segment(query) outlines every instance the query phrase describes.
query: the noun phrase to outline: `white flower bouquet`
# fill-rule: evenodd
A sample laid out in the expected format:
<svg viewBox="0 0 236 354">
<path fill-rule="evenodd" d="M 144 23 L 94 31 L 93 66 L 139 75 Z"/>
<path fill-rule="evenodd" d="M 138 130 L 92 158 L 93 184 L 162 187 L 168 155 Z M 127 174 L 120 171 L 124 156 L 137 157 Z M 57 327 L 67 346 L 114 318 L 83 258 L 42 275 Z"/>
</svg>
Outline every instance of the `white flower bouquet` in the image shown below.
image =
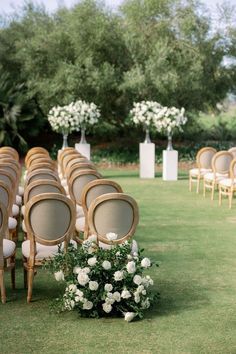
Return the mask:
<svg viewBox="0 0 236 354">
<path fill-rule="evenodd" d="M 49 112 L 48 116 L 48 120 L 52 128 L 52 130 L 58 133 L 64 134 L 68 134 L 74 131 L 78 131 L 80 127 L 79 128 L 78 120 L 75 114 L 74 110 L 73 103 L 70 104 L 65 106 L 57 106 L 52 108 Z"/>
<path fill-rule="evenodd" d="M 84 130 L 88 128 L 88 127 L 98 123 L 100 116 L 100 112 L 97 106 L 93 103 L 88 103 L 84 101 L 80 100 L 79 100 L 72 104 L 74 105 L 73 106 L 74 116 L 76 120 L 78 126 L 81 130 L 84 129 Z"/>
<path fill-rule="evenodd" d="M 130 112 L 131 118 L 133 122 L 137 125 L 140 124 L 144 126 L 146 128 L 153 126 L 162 107 L 158 102 L 152 101 L 140 101 L 142 102 L 134 103 L 133 108 Z"/>
<path fill-rule="evenodd" d="M 106 250 L 98 247 L 94 235 L 84 242 L 80 248 L 76 249 L 70 246 L 67 253 L 63 253 L 59 248 L 59 253 L 51 260 L 47 264 L 51 269 L 57 281 L 65 281 L 66 285 L 65 291 L 61 299 L 57 299 L 57 304 L 61 311 L 77 309 L 81 316 L 92 317 L 98 317 L 114 315 L 123 315 L 125 320 L 129 322 L 136 316 L 142 318 L 145 309 L 149 308 L 156 296 L 152 294 L 153 281 L 149 275 L 143 275 L 144 271 L 153 265 L 149 259 L 142 256 L 140 252 L 136 253 L 132 253 L 131 248 L 131 243 L 127 242 L 121 245 L 113 245 L 110 249 Z"/>
<path fill-rule="evenodd" d="M 162 132 L 168 135 L 173 135 L 173 132 L 176 130 L 182 131 L 182 126 L 187 123 L 187 118 L 185 115 L 185 109 L 183 108 L 179 109 L 175 107 L 167 108 L 169 107 L 162 107 L 162 108 L 158 113 L 154 121 L 154 125 L 158 132 Z"/>
</svg>

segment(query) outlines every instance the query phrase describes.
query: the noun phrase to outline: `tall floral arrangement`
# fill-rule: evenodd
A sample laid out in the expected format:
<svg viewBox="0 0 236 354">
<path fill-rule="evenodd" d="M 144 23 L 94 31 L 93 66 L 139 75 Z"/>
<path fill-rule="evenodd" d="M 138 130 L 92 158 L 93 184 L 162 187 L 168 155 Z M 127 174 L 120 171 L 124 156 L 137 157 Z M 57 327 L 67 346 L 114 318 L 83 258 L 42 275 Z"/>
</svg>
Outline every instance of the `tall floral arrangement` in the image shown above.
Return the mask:
<svg viewBox="0 0 236 354">
<path fill-rule="evenodd" d="M 93 103 L 88 103 L 84 101 L 80 100 L 77 101 L 73 103 L 74 116 L 80 129 L 87 129 L 88 127 L 98 123 L 100 116 L 100 112 L 97 106 Z"/>
<path fill-rule="evenodd" d="M 73 131 L 77 131 L 79 130 L 79 126 L 77 117 L 75 115 L 73 103 L 71 103 L 71 104 L 63 106 L 56 106 L 52 108 L 49 112 L 48 116 L 48 120 L 52 128 L 52 130 L 58 133 L 65 134 L 69 134 L 73 132 Z"/>
<path fill-rule="evenodd" d="M 158 132 L 162 132 L 168 135 L 173 135 L 174 131 L 178 130 L 182 132 L 182 126 L 186 124 L 187 120 L 187 118 L 185 115 L 185 109 L 183 108 L 179 109 L 175 107 L 167 108 L 169 107 L 162 107 L 162 108 L 158 113 L 155 120 L 154 121 L 154 125 Z"/>
<path fill-rule="evenodd" d="M 152 293 L 151 289 L 153 285 L 153 281 L 149 275 L 145 275 L 144 272 L 153 265 L 150 259 L 142 256 L 141 252 L 132 252 L 130 241 L 120 245 L 113 245 L 109 250 L 98 247 L 95 236 L 91 236 L 78 250 L 70 246 L 67 253 L 60 252 L 48 263 L 57 281 L 65 281 L 66 285 L 65 292 L 61 299 L 56 300 L 61 311 L 77 309 L 81 316 L 92 317 L 96 317 L 112 315 L 123 315 L 126 321 L 130 321 L 137 316 L 142 318 L 145 310 L 149 308 L 155 297 Z"/>
</svg>

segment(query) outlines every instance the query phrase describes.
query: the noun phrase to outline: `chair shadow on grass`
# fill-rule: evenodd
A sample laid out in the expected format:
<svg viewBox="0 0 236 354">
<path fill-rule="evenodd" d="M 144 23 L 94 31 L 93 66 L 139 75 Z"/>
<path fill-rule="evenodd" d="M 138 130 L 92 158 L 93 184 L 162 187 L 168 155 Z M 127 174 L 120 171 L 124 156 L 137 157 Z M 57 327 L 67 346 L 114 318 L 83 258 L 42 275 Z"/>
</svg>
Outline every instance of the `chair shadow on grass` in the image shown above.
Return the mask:
<svg viewBox="0 0 236 354">
<path fill-rule="evenodd" d="M 183 282 L 179 281 L 175 283 L 161 281 L 158 285 L 159 298 L 156 302 L 146 314 L 145 317 L 147 319 L 151 319 L 157 317 L 163 316 L 167 316 L 179 313 L 190 310 L 194 310 L 199 309 L 208 305 L 209 301 L 208 297 L 204 294 L 206 289 L 202 288 L 196 284 L 194 284 L 191 282 Z"/>
</svg>

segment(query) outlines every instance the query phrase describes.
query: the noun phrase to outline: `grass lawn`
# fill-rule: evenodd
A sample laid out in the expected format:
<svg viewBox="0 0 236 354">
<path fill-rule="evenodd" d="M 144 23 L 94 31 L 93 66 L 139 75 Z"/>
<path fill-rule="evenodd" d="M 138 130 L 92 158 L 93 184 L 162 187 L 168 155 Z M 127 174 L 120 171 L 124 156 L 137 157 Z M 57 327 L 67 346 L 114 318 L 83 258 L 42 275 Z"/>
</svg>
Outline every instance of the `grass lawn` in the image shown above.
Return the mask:
<svg viewBox="0 0 236 354">
<path fill-rule="evenodd" d="M 236 348 L 236 222 L 236 202 L 229 211 L 227 201 L 223 200 L 223 206 L 219 208 L 217 199 L 211 203 L 209 195 L 206 199 L 200 194 L 188 192 L 186 176 L 182 173 L 178 182 L 165 182 L 159 177 L 154 180 L 140 180 L 136 171 L 103 171 L 104 175 L 120 183 L 126 193 L 130 194 L 137 200 L 140 210 L 140 221 L 136 234 L 137 241 L 146 251 L 146 255 L 159 262 L 160 267 L 150 271 L 155 283 L 155 290 L 161 293 L 160 301 L 148 312 L 143 320 L 126 323 L 122 318 L 102 319 L 80 319 L 76 312 L 57 314 L 50 312 L 49 304 L 61 289 L 49 273 L 40 270 L 34 281 L 33 301 L 29 306 L 26 302 L 26 292 L 23 288 L 20 247 L 18 251 L 17 276 L 17 289 L 13 294 L 10 288 L 10 274 L 6 274 L 6 281 L 8 302 L 4 305 L 0 304 L 0 354 L 17 353 L 25 354 L 32 353 L 132 353 L 185 354 L 189 353 L 236 354 Z"/>
</svg>

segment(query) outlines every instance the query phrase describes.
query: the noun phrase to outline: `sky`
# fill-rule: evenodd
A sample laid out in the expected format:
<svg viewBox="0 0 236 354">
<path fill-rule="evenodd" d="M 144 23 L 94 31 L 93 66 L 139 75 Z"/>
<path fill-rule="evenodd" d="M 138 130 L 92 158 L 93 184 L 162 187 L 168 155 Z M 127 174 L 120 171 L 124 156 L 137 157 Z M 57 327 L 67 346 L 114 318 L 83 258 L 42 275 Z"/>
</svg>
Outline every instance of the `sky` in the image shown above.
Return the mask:
<svg viewBox="0 0 236 354">
<path fill-rule="evenodd" d="M 49 12 L 53 12 L 60 4 L 69 7 L 73 6 L 79 0 L 33 0 L 33 2 L 40 3 L 44 3 L 44 4 L 46 8 Z M 6 14 L 10 13 L 15 9 L 24 3 L 25 0 L 0 0 L 0 14 L 6 13 Z M 216 7 L 217 3 L 222 4 L 227 2 L 232 5 L 236 5 L 236 0 L 202 0 L 213 13 L 216 9 Z M 104 0 L 105 4 L 113 10 L 116 10 L 121 3 L 122 3 L 122 0 Z"/>
</svg>

